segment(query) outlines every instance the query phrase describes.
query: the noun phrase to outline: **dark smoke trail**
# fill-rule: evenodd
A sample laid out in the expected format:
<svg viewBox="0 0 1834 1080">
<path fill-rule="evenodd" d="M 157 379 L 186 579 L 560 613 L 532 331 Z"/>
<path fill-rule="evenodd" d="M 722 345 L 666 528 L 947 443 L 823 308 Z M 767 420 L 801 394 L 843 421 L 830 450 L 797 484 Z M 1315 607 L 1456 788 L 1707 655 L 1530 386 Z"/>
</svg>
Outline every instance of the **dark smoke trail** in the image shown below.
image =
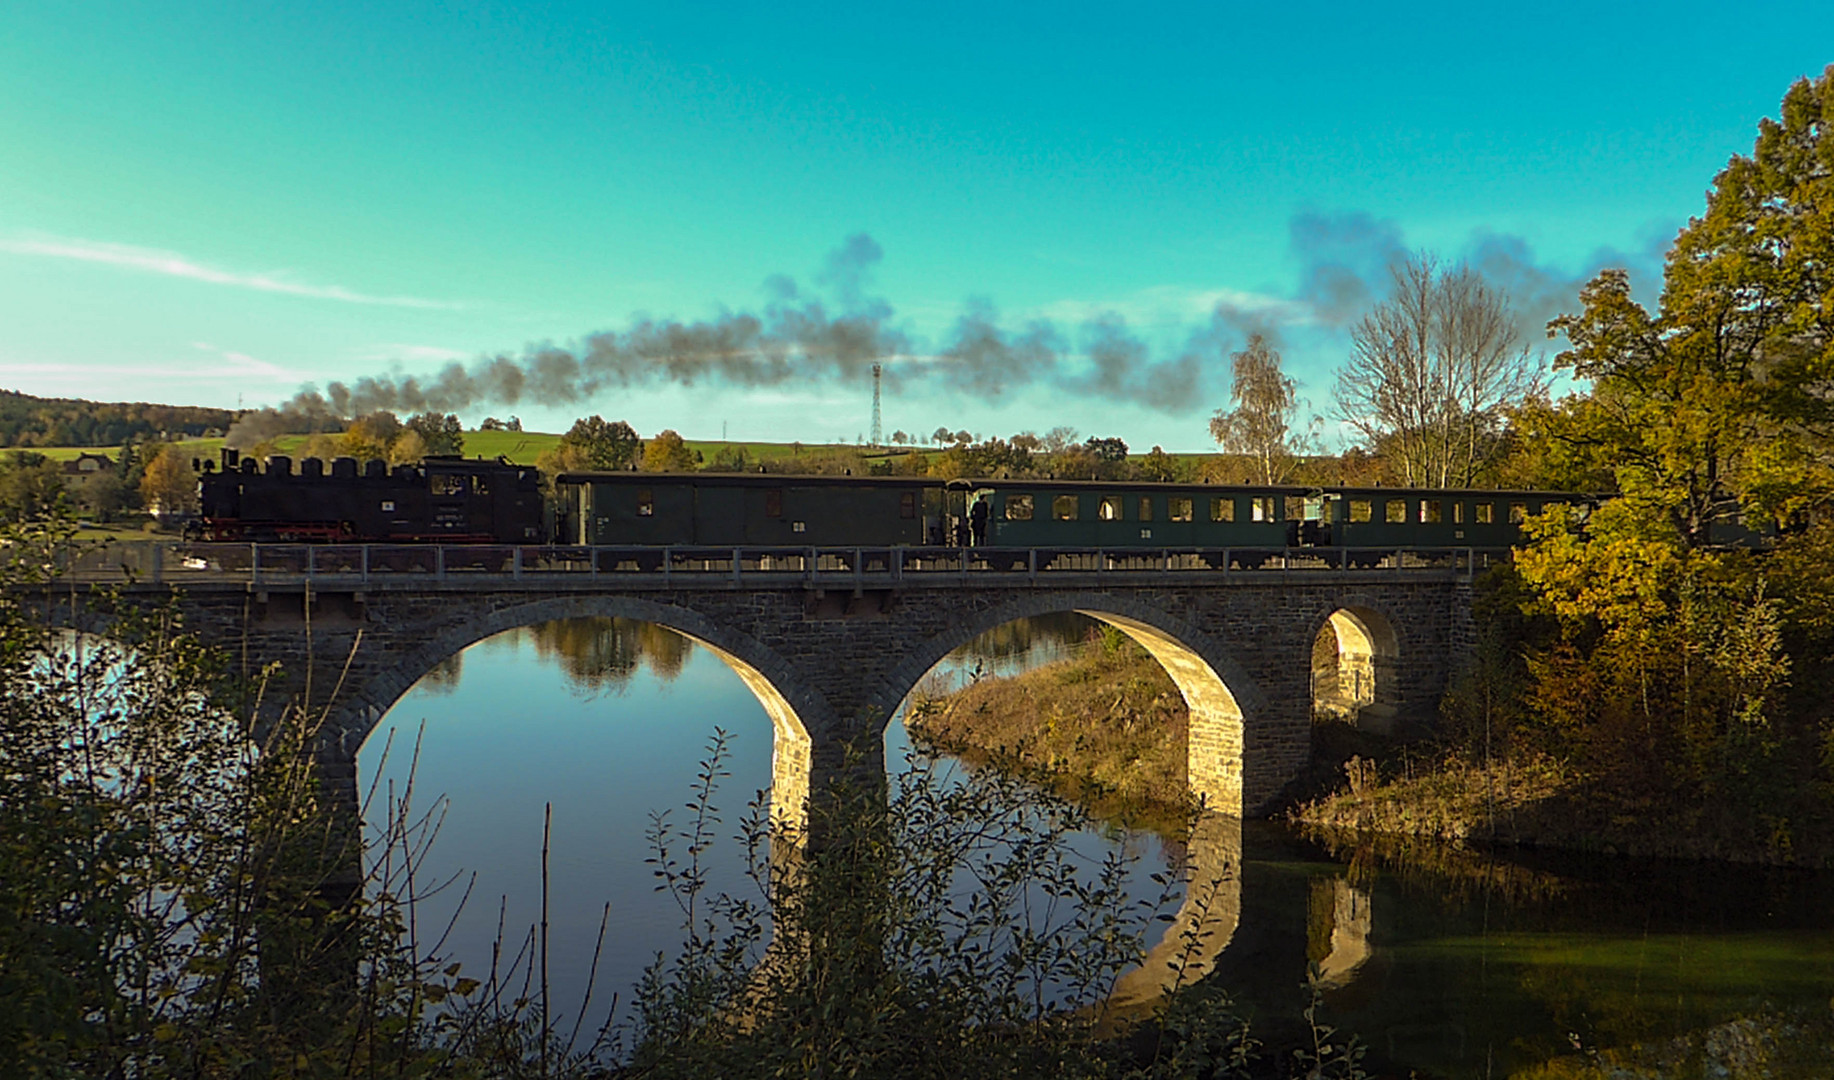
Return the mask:
<svg viewBox="0 0 1834 1080">
<path fill-rule="evenodd" d="M 283 407 L 248 413 L 230 430 L 230 445 L 244 448 L 277 434 L 331 428 L 338 421 L 377 411 L 459 413 L 486 406 L 582 404 L 612 390 L 660 384 L 754 388 L 839 380 L 863 385 L 880 362 L 888 389 L 919 382 L 987 401 L 1030 387 L 1043 386 L 1179 415 L 1197 411 L 1222 393 L 1228 353 L 1254 332 L 1278 342 L 1282 325 L 1310 324 L 1339 335 L 1389 291 L 1389 267 L 1409 253 L 1397 223 L 1358 212 L 1333 215 L 1300 213 L 1290 223 L 1289 240 L 1301 268 L 1292 300 L 1254 311 L 1221 303 L 1172 356 L 1157 358 L 1119 314 L 1105 314 L 1069 331 L 1045 320 L 1006 330 L 989 300 L 970 299 L 938 347 L 929 346 L 896 325 L 894 307 L 871 288 L 884 250 L 868 234 L 855 234 L 829 255 L 809 292 L 781 274 L 766 280 L 767 301 L 760 310 L 731 312 L 702 321 L 641 319 L 622 329 L 591 334 L 569 348 L 553 344 L 446 366 L 432 375 L 378 375 L 303 391 Z M 1520 237 L 1484 231 L 1476 234 L 1460 257 L 1510 295 L 1526 341 L 1541 340 L 1548 318 L 1576 308 L 1578 288 L 1601 266 L 1628 266 L 1639 280 L 1657 280 L 1668 232 L 1637 253 L 1599 251 L 1579 275 L 1540 264 Z"/>
<path fill-rule="evenodd" d="M 896 325 L 892 305 L 872 292 L 872 275 L 884 252 L 870 236 L 857 233 L 831 254 L 815 279 L 821 294 L 806 292 L 788 277 L 776 276 L 765 283 L 769 299 L 760 312 L 734 312 L 697 322 L 643 319 L 624 329 L 592 333 L 572 348 L 543 344 L 518 357 L 501 355 L 448 365 L 433 376 L 380 375 L 303 391 L 282 408 L 251 415 L 231 429 L 231 445 L 247 447 L 309 417 L 356 417 L 370 413 L 463 412 L 481 405 L 560 405 L 586 402 L 610 390 L 663 383 L 751 388 L 820 381 L 865 382 L 878 362 L 890 387 L 921 380 L 985 399 L 1042 382 L 1175 413 L 1196 409 L 1203 359 L 1189 352 L 1162 362 L 1113 315 L 1091 322 L 1084 331 L 1088 372 L 1081 372 L 1057 327 L 1038 321 L 1013 334 L 1001 329 L 991 304 L 971 301 L 940 350 L 926 352 Z"/>
</svg>

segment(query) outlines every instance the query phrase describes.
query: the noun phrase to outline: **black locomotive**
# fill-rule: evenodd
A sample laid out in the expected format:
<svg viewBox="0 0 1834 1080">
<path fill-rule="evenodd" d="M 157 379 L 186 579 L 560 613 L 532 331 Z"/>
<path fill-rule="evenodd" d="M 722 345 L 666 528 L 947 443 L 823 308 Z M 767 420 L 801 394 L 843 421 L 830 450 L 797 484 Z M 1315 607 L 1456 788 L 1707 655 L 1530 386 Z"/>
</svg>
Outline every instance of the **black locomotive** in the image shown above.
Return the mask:
<svg viewBox="0 0 1834 1080">
<path fill-rule="evenodd" d="M 318 458 L 304 458 L 295 473 L 291 458 L 275 455 L 263 464 L 225 448 L 219 470 L 210 460 L 199 464 L 200 518 L 187 529 L 193 539 L 212 541 L 342 543 L 454 543 L 541 544 L 546 538 L 544 502 L 536 469 L 504 461 L 467 460 L 457 456 L 429 456 L 422 464 L 389 466 L 377 459 L 359 465 L 355 458 L 339 457 L 327 464 Z"/>
</svg>

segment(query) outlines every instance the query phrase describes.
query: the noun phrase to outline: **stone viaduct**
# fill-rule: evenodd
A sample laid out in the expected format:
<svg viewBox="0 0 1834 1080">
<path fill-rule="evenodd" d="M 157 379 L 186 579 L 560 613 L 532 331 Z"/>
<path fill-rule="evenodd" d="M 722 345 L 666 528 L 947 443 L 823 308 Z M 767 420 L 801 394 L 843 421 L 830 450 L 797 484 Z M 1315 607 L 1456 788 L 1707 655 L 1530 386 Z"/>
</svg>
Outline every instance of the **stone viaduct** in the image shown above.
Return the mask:
<svg viewBox="0 0 1834 1080">
<path fill-rule="evenodd" d="M 1471 648 L 1470 558 L 1411 566 L 1397 553 L 1389 566 L 1306 565 L 1304 569 L 1203 569 L 1150 560 L 1118 572 L 1100 562 L 1040 572 L 1035 555 L 1029 572 L 925 572 L 857 557 L 841 572 L 781 571 L 730 552 L 726 561 L 698 560 L 699 573 L 661 571 L 565 572 L 525 566 L 522 554 L 485 572 L 386 572 L 370 563 L 264 567 L 259 552 L 248 567 L 225 569 L 199 558 L 136 574 L 124 593 L 137 602 L 176 600 L 192 629 L 234 654 L 248 675 L 278 665 L 264 701 L 303 703 L 325 720 L 318 756 L 337 803 L 356 805 L 356 756 L 383 713 L 424 674 L 468 645 L 507 630 L 563 617 L 612 616 L 657 622 L 707 647 L 734 669 L 763 704 L 775 727 L 773 807 L 794 814 L 845 767 L 882 770 L 882 729 L 918 680 L 950 651 L 1013 619 L 1057 612 L 1083 612 L 1128 633 L 1162 663 L 1190 705 L 1188 780 L 1211 810 L 1250 817 L 1269 808 L 1308 759 L 1315 695 L 1372 725 L 1411 715 L 1429 717 L 1457 658 Z M 1326 624 L 1336 632 L 1339 663 L 1314 685 L 1313 646 Z M 504 724 L 538 725 L 540 717 L 505 716 Z"/>
</svg>

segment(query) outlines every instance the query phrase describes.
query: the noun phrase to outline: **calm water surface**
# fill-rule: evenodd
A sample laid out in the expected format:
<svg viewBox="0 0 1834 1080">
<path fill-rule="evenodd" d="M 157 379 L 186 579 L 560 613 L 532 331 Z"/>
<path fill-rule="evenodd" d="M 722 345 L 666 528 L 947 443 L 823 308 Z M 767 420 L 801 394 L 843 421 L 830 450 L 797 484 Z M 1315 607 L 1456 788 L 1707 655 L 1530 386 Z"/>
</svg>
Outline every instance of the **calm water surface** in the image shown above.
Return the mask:
<svg viewBox="0 0 1834 1080">
<path fill-rule="evenodd" d="M 1759 1024 L 1826 1022 L 1834 1000 L 1834 875 L 1548 856 L 1496 860 L 1437 846 L 1334 845 L 1267 824 L 1249 823 L 1239 852 L 1241 916 L 1215 974 L 1266 1037 L 1290 1031 L 1307 999 L 1302 987 L 1309 965 L 1317 968 L 1328 1021 L 1360 1036 L 1386 1067 L 1450 1076 L 1508 1076 L 1552 1060 L 1575 1063 L 1636 1044 L 1658 1047 L 1684 1036 L 1724 1041 Z M 749 802 L 770 783 L 771 726 L 760 705 L 717 658 L 655 627 L 604 620 L 546 624 L 486 640 L 416 686 L 385 718 L 360 756 L 365 780 L 401 793 L 412 770 L 416 806 L 443 811 L 443 824 L 417 880 L 454 880 L 422 905 L 422 940 L 437 938 L 470 888 L 442 949 L 474 975 L 489 971 L 501 917 L 507 954 L 515 954 L 539 915 L 543 804 L 553 803 L 550 867 L 551 977 L 556 1002 L 576 1005 L 584 992 L 602 911 L 611 907 L 591 1017 L 681 937 L 681 911 L 655 886 L 646 834 L 657 812 L 678 823 L 715 727 L 728 732 L 728 754 L 716 804 L 729 838 Z M 1006 674 L 1079 648 L 1089 624 L 1074 616 L 1009 628 L 948 660 L 933 678 L 944 687 L 981 674 Z M 1141 858 L 1135 876 L 1142 896 L 1167 858 L 1163 840 L 1110 829 L 1079 838 L 1091 859 L 1117 843 Z M 738 844 L 723 844 L 710 862 L 714 890 L 747 891 Z M 908 747 L 899 723 L 887 735 L 887 762 L 898 768 Z"/>
</svg>

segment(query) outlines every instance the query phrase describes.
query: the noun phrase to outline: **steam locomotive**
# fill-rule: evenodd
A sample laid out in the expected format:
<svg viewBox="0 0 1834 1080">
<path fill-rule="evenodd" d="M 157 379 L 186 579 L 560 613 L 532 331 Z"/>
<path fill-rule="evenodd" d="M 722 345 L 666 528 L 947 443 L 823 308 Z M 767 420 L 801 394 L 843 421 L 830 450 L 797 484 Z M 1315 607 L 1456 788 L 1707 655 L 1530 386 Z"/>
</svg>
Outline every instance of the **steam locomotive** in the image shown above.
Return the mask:
<svg viewBox="0 0 1834 1080">
<path fill-rule="evenodd" d="M 1554 502 L 1587 503 L 1587 497 L 1557 492 L 1336 487 L 1185 485 L 1149 482 L 747 474 L 563 473 L 555 478 L 552 500 L 545 498 L 537 469 L 507 462 L 432 455 L 416 466 L 313 458 L 268 457 L 264 464 L 225 449 L 220 463 L 199 463 L 201 516 L 190 528 L 193 539 L 238 542 L 503 544 L 587 546 L 826 547 L 965 546 L 1000 548 L 1350 548 L 1445 547 L 1506 548 L 1518 542 L 1520 522 Z"/>
<path fill-rule="evenodd" d="M 328 464 L 312 456 L 301 460 L 297 473 L 289 456 L 269 456 L 264 465 L 231 449 L 222 450 L 220 470 L 213 461 L 194 463 L 199 472 L 200 517 L 187 528 L 191 539 L 211 541 L 341 543 L 449 543 L 542 544 L 547 538 L 545 506 L 537 469 L 504 461 L 467 460 L 457 456 L 429 456 L 422 464 L 389 466 L 376 459 L 359 465 L 355 458 L 338 457 Z"/>
</svg>

